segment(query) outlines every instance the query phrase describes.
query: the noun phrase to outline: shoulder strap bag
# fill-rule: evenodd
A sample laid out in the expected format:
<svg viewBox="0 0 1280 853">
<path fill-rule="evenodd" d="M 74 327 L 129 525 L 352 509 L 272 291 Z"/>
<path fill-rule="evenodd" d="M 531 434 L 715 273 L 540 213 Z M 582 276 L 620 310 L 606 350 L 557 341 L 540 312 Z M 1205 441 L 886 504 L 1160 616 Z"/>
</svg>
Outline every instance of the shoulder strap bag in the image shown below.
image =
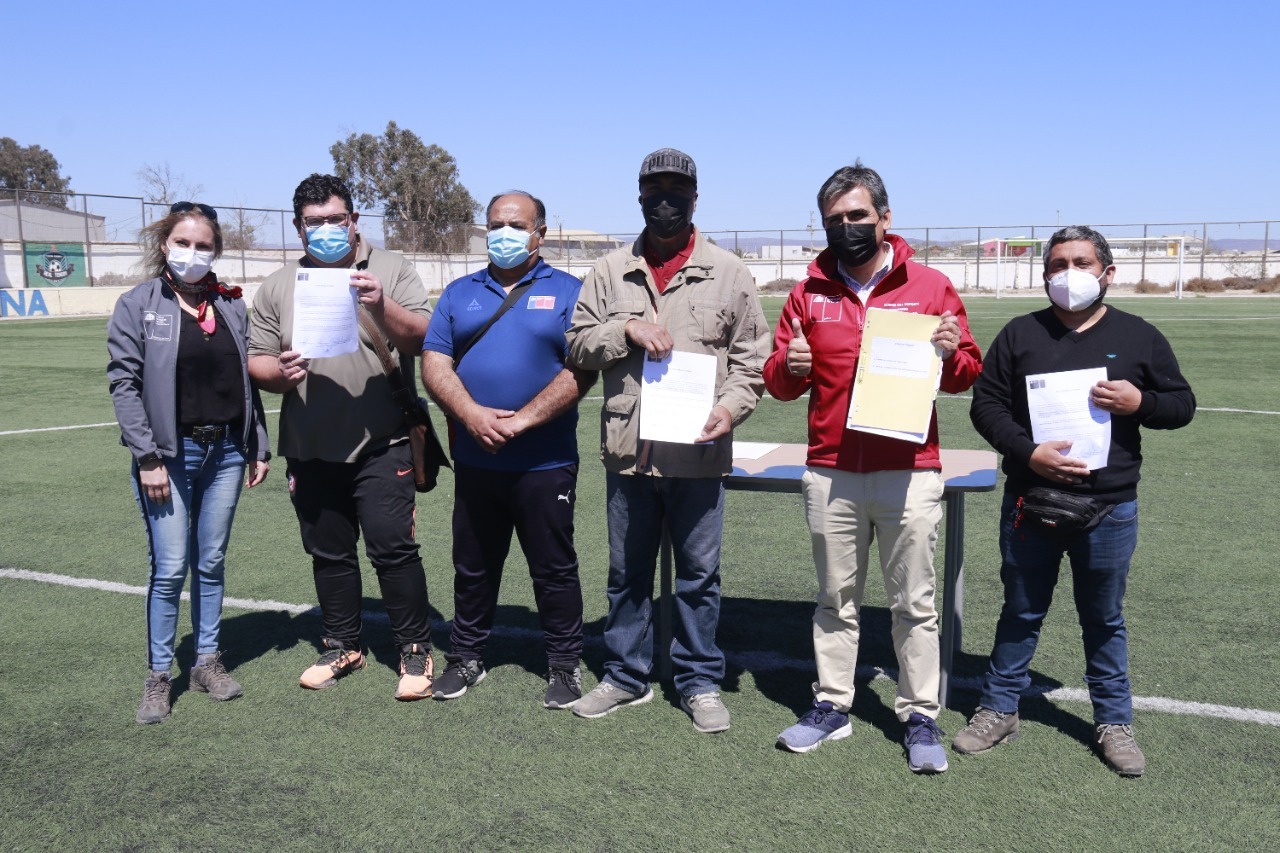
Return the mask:
<svg viewBox="0 0 1280 853">
<path fill-rule="evenodd" d="M 452 469 L 448 457 L 439 441 L 433 425 L 427 399 L 416 395 L 410 380 L 406 381 L 399 361 L 388 348 L 383 334 L 367 310 L 362 305 L 358 313 L 359 321 L 370 338 L 391 386 L 393 399 L 403 412 L 409 425 L 409 439 L 414 472 L 415 489 L 423 494 L 435 488 L 441 466 Z"/>
<path fill-rule="evenodd" d="M 485 323 L 454 355 L 453 362 L 455 370 L 464 357 L 492 327 L 519 299 L 534 283 L 535 279 L 529 279 L 513 288 L 507 295 L 501 305 Z"/>
</svg>

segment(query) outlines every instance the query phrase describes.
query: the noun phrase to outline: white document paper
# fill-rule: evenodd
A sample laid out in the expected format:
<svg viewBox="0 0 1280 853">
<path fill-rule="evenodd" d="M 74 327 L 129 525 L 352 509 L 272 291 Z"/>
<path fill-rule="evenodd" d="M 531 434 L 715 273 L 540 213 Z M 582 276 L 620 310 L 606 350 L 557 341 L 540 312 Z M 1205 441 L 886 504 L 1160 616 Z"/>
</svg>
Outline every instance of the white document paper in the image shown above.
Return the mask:
<svg viewBox="0 0 1280 853">
<path fill-rule="evenodd" d="M 860 426 L 850 428 L 864 433 L 882 436 L 898 440 L 907 441 L 916 444 L 924 444 L 928 436 L 927 430 L 922 432 L 914 432 L 866 426 Z"/>
<path fill-rule="evenodd" d="M 357 293 L 350 283 L 351 271 L 345 268 L 299 268 L 296 273 L 294 292 L 292 348 L 308 358 L 323 358 L 356 352 L 359 346 L 359 323 L 357 317 Z"/>
<path fill-rule="evenodd" d="M 869 370 L 874 374 L 916 379 L 930 379 L 937 348 L 930 342 L 896 338 L 878 337 L 871 341 Z"/>
<path fill-rule="evenodd" d="M 1037 444 L 1049 441 L 1070 440 L 1073 445 L 1062 454 L 1083 461 L 1093 471 L 1107 466 L 1111 439 L 1111 414 L 1097 408 L 1091 402 L 1090 391 L 1097 382 L 1107 380 L 1106 367 L 1087 369 L 1026 376 L 1027 396 L 1033 439 Z"/>
<path fill-rule="evenodd" d="M 713 355 L 674 351 L 662 361 L 645 357 L 640 402 L 640 439 L 695 445 L 710 414 L 714 401 L 717 360 Z"/>
<path fill-rule="evenodd" d="M 778 443 L 752 442 L 734 440 L 732 448 L 732 458 L 753 460 L 761 458 L 782 445 Z"/>
</svg>

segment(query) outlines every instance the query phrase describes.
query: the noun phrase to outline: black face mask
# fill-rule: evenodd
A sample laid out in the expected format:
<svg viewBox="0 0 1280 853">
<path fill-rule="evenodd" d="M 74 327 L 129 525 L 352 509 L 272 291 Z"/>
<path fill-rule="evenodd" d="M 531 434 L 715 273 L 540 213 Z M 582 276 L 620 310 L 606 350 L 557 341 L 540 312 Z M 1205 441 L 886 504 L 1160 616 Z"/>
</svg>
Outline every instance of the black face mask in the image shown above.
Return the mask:
<svg viewBox="0 0 1280 853">
<path fill-rule="evenodd" d="M 870 261 L 880 249 L 881 243 L 876 234 L 876 223 L 842 223 L 825 228 L 828 245 L 847 268 L 857 268 Z"/>
<path fill-rule="evenodd" d="M 659 193 L 643 198 L 641 205 L 646 225 L 655 236 L 665 239 L 673 237 L 682 232 L 690 223 L 690 210 L 692 202 L 690 198 L 672 193 Z"/>
</svg>

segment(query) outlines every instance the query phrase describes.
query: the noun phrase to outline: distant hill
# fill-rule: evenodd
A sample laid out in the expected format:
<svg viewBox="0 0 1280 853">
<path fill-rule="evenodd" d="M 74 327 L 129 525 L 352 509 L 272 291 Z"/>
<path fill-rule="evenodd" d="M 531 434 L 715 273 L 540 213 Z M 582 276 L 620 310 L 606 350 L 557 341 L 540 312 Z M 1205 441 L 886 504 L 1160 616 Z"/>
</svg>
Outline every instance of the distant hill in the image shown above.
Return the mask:
<svg viewBox="0 0 1280 853">
<path fill-rule="evenodd" d="M 1264 240 L 1260 238 L 1252 239 L 1219 239 L 1210 237 L 1210 243 L 1214 251 L 1262 252 Z M 779 241 L 776 235 L 772 238 L 756 233 L 739 235 L 736 245 L 739 250 L 759 255 L 763 246 L 777 246 Z M 734 235 L 730 233 L 706 232 L 717 244 L 730 250 L 735 248 Z M 781 242 L 789 246 L 810 246 L 810 240 L 788 238 Z M 825 234 L 816 234 L 813 244 L 818 251 L 826 246 Z M 1280 235 L 1270 237 L 1270 252 L 1280 252 Z M 920 251 L 924 241 L 911 236 L 906 241 Z M 934 245 L 945 246 L 950 244 L 938 241 Z M 956 241 L 957 246 L 966 241 Z"/>
<path fill-rule="evenodd" d="M 1222 239 L 1210 238 L 1210 244 L 1213 250 L 1224 251 L 1260 252 L 1264 249 L 1264 239 Z M 1280 251 L 1280 237 L 1271 237 L 1269 253 Z"/>
</svg>

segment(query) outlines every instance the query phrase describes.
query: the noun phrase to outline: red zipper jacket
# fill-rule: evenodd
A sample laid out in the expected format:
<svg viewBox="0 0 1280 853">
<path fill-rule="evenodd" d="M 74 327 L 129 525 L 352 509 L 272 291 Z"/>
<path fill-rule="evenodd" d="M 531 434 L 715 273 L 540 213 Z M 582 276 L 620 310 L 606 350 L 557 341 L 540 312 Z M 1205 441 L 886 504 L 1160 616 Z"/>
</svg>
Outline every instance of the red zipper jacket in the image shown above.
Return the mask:
<svg viewBox="0 0 1280 853">
<path fill-rule="evenodd" d="M 822 252 L 808 267 L 808 277 L 791 290 L 775 331 L 772 352 L 764 366 L 764 383 L 771 396 L 787 402 L 809 391 L 807 464 L 859 473 L 887 470 L 940 469 L 936 406 L 931 419 L 926 442 L 921 444 L 845 429 L 851 390 L 861 344 L 866 310 L 838 273 L 836 255 L 829 249 Z M 981 353 L 971 334 L 964 306 L 948 278 L 940 272 L 909 261 L 914 252 L 904 239 L 890 233 L 886 238 L 893 246 L 894 260 L 892 269 L 870 294 L 867 306 L 939 316 L 948 308 L 958 319 L 962 339 L 956 352 L 942 363 L 941 390 L 951 394 L 969 390 L 981 372 Z M 797 317 L 814 356 L 811 374 L 801 377 L 793 375 L 786 366 L 787 347 L 793 336 L 792 319 Z"/>
</svg>

